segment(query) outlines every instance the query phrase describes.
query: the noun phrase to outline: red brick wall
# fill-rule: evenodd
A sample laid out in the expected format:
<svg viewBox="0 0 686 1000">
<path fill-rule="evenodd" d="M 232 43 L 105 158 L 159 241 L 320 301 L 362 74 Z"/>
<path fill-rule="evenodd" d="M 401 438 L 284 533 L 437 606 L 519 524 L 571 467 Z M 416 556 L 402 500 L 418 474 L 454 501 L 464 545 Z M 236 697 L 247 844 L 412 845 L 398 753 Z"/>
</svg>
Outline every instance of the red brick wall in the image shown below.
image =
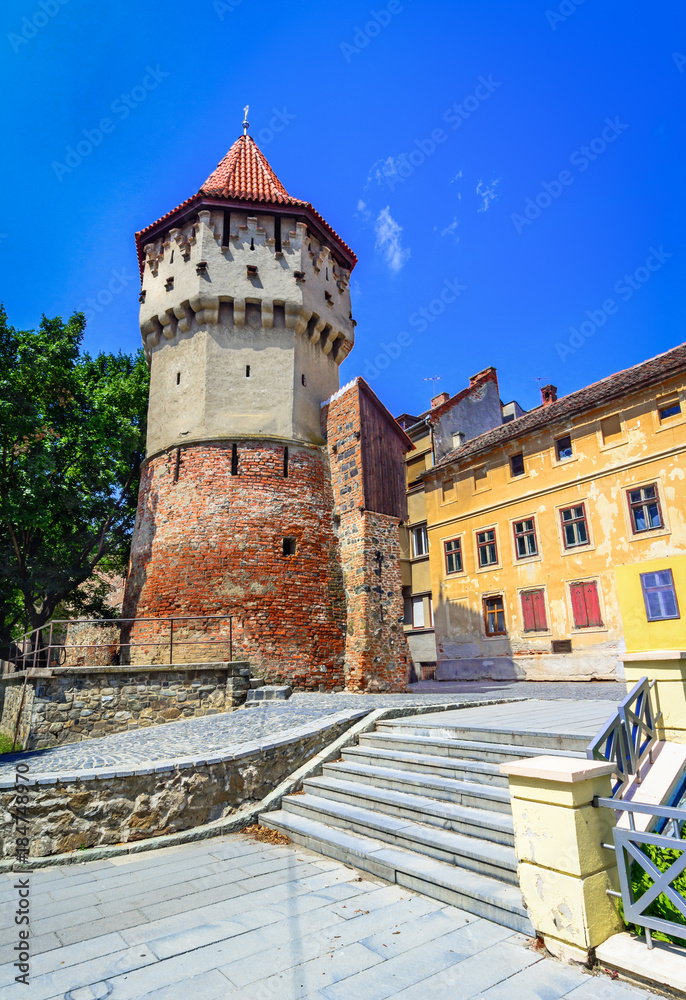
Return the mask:
<svg viewBox="0 0 686 1000">
<path fill-rule="evenodd" d="M 400 691 L 405 689 L 409 675 L 410 656 L 401 622 L 403 615 L 398 518 L 366 510 L 362 469 L 362 447 L 360 389 L 356 381 L 332 399 L 324 413 L 334 499 L 334 512 L 339 523 L 340 558 L 345 580 L 348 616 L 345 661 L 346 688 L 350 690 Z"/>
<path fill-rule="evenodd" d="M 289 476 L 283 477 L 284 446 L 265 442 L 237 442 L 238 474 L 231 476 L 232 444 L 222 442 L 181 447 L 176 483 L 177 448 L 149 460 L 142 473 L 139 506 L 123 612 L 125 617 L 224 614 L 236 614 L 234 655 L 248 658 L 254 671 L 272 681 L 284 680 L 299 688 L 342 687 L 346 621 L 344 589 L 332 519 L 333 500 L 326 456 L 322 450 L 289 445 Z M 210 647 L 175 647 L 174 662 L 213 659 Z M 296 555 L 283 555 L 283 538 L 296 538 Z"/>
</svg>

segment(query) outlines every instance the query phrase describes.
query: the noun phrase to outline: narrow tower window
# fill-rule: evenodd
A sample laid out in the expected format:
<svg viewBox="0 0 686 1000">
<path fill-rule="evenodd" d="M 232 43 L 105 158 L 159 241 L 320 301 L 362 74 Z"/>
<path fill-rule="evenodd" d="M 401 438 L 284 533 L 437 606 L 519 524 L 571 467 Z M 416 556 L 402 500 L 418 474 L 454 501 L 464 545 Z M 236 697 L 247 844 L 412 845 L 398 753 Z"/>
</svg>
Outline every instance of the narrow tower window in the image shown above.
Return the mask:
<svg viewBox="0 0 686 1000">
<path fill-rule="evenodd" d="M 287 445 L 284 449 L 283 464 L 283 476 L 288 478 L 289 470 L 289 450 Z"/>
<path fill-rule="evenodd" d="M 174 251 L 172 248 L 170 258 L 170 264 L 173 263 L 174 259 Z"/>
<path fill-rule="evenodd" d="M 250 378 L 251 373 L 251 369 L 250 365 L 246 365 L 245 372 L 245 376 L 246 378 Z"/>
<path fill-rule="evenodd" d="M 292 537 L 288 537 L 283 539 L 283 556 L 296 555 L 296 539 Z"/>
<path fill-rule="evenodd" d="M 254 251 L 255 248 L 254 243 L 254 238 L 251 238 L 251 242 L 250 249 L 252 251 Z"/>
<path fill-rule="evenodd" d="M 174 467 L 173 482 L 177 483 L 179 478 L 180 460 L 180 448 L 177 448 L 176 451 L 175 465 Z"/>
<path fill-rule="evenodd" d="M 222 246 L 227 247 L 229 246 L 230 235 L 231 215 L 230 210 L 225 210 L 223 216 Z"/>
<path fill-rule="evenodd" d="M 281 216 L 275 216 L 274 223 L 275 252 L 282 252 L 281 222 Z"/>
<path fill-rule="evenodd" d="M 238 458 L 237 445 L 232 443 L 231 464 L 231 475 L 235 477 L 238 473 Z"/>
<path fill-rule="evenodd" d="M 180 383 L 181 372 L 177 372 L 176 379 L 176 384 L 179 385 Z"/>
<path fill-rule="evenodd" d="M 302 386 L 306 386 L 307 384 L 306 377 L 304 373 L 301 376 L 301 382 Z"/>
</svg>

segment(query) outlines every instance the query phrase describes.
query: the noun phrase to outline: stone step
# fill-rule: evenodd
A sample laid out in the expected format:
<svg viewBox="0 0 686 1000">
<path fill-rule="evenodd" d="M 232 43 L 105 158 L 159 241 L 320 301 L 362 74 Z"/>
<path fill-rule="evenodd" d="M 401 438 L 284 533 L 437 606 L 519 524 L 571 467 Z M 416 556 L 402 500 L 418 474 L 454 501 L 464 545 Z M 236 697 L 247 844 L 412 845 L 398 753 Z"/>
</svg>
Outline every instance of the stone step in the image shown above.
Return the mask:
<svg viewBox="0 0 686 1000">
<path fill-rule="evenodd" d="M 292 691 L 290 685 L 262 685 L 264 686 L 248 689 L 245 707 L 254 707 L 264 702 L 283 701 L 291 697 Z"/>
<path fill-rule="evenodd" d="M 366 746 L 450 757 L 454 756 L 463 759 L 472 759 L 500 763 L 514 759 L 538 756 L 542 753 L 541 747 L 522 746 L 489 742 L 443 738 L 436 738 L 392 732 L 377 732 L 360 734 L 359 742 L 360 746 Z M 545 753 L 554 756 L 586 756 L 578 751 L 551 749 L 545 749 Z"/>
<path fill-rule="evenodd" d="M 377 787 L 359 782 L 353 782 L 323 776 L 305 780 L 304 787 L 306 793 L 406 819 L 473 836 L 479 836 L 494 843 L 510 846 L 514 846 L 513 820 L 511 815 L 463 805 L 418 794 Z"/>
<path fill-rule="evenodd" d="M 511 813 L 509 789 L 468 781 L 459 780 L 387 767 L 382 767 L 345 761 L 324 765 L 324 774 L 329 777 L 337 777 L 345 780 L 375 785 L 382 788 L 391 788 L 401 791 L 411 792 L 478 808 L 489 809 L 493 811 L 507 813 Z"/>
<path fill-rule="evenodd" d="M 533 936 L 534 931 L 523 905 L 519 889 L 513 885 L 398 847 L 392 847 L 380 840 L 324 824 L 311 818 L 281 809 L 277 812 L 261 814 L 261 823 L 286 835 L 293 841 L 318 852 L 433 898 L 502 924 L 516 931 Z"/>
<path fill-rule="evenodd" d="M 265 682 L 264 678 L 258 677 L 250 677 L 250 689 L 256 689 L 265 686 Z"/>
<path fill-rule="evenodd" d="M 285 797 L 282 802 L 282 809 L 287 813 L 295 813 L 332 826 L 349 830 L 452 864 L 513 884 L 518 885 L 516 855 L 513 848 L 441 828 L 410 821 L 378 812 L 371 808 L 366 808 L 309 794 Z"/>
<path fill-rule="evenodd" d="M 381 720 L 377 725 L 377 732 L 437 738 L 457 739 L 537 748 L 538 753 L 552 749 L 584 752 L 591 739 L 587 736 L 550 733 L 535 731 L 515 731 L 499 727 L 471 727 L 448 724 L 444 725 L 431 725 L 421 722 L 421 715 L 413 719 L 389 720 Z"/>
<path fill-rule="evenodd" d="M 440 756 L 436 754 L 429 754 L 376 748 L 365 745 L 345 749 L 342 753 L 342 759 L 381 766 L 401 766 L 404 770 L 474 781 L 501 787 L 508 787 L 508 777 L 500 773 L 498 764 L 494 763 Z"/>
</svg>

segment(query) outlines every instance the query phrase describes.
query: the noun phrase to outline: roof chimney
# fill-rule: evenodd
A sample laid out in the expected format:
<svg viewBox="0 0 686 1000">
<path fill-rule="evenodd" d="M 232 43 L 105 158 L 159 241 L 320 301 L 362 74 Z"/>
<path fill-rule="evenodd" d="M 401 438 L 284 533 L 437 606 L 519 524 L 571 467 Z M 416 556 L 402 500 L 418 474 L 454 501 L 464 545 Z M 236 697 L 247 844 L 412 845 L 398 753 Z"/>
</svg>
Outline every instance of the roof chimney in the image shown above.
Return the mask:
<svg viewBox="0 0 686 1000">
<path fill-rule="evenodd" d="M 542 405 L 547 406 L 557 401 L 557 387 L 551 384 L 549 384 L 541 387 Z"/>
<path fill-rule="evenodd" d="M 448 392 L 443 392 L 436 396 L 431 399 L 431 408 L 433 409 L 439 406 L 448 401 L 450 397 Z"/>
<path fill-rule="evenodd" d="M 470 388 L 485 381 L 495 381 L 496 387 L 498 383 L 496 367 L 490 366 L 485 369 L 470 377 Z"/>
</svg>

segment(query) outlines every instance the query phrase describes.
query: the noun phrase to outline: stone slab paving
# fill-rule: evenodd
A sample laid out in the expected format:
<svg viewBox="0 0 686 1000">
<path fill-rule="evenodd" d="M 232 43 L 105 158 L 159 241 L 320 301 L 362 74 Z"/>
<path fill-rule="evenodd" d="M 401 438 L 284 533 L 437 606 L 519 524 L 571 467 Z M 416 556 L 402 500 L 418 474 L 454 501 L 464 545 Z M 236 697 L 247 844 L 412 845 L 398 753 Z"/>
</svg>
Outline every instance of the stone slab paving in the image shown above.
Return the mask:
<svg viewBox="0 0 686 1000">
<path fill-rule="evenodd" d="M 281 1000 L 424 1000 L 428 997 L 494 1000 L 645 1000 L 654 993 L 545 958 L 528 939 L 499 925 L 359 872 L 301 847 L 258 843 L 246 835 L 233 835 L 148 853 L 30 873 L 31 965 L 29 989 L 15 981 L 14 950 L 17 929 L 9 920 L 0 925 L 0 993 L 4 1000 L 99 1000 L 107 996 L 114 1000 Z M 16 875 L 0 874 L 0 899 L 4 912 L 11 913 L 17 900 Z"/>
<path fill-rule="evenodd" d="M 523 733 L 529 732 L 580 736 L 591 740 L 616 709 L 616 702 L 607 700 L 587 701 L 530 699 L 526 701 L 460 709 L 456 711 L 435 712 L 424 717 L 421 724 L 427 728 L 472 727 L 485 732 L 490 730 Z M 390 724 L 402 725 L 408 720 L 393 720 Z"/>
</svg>

